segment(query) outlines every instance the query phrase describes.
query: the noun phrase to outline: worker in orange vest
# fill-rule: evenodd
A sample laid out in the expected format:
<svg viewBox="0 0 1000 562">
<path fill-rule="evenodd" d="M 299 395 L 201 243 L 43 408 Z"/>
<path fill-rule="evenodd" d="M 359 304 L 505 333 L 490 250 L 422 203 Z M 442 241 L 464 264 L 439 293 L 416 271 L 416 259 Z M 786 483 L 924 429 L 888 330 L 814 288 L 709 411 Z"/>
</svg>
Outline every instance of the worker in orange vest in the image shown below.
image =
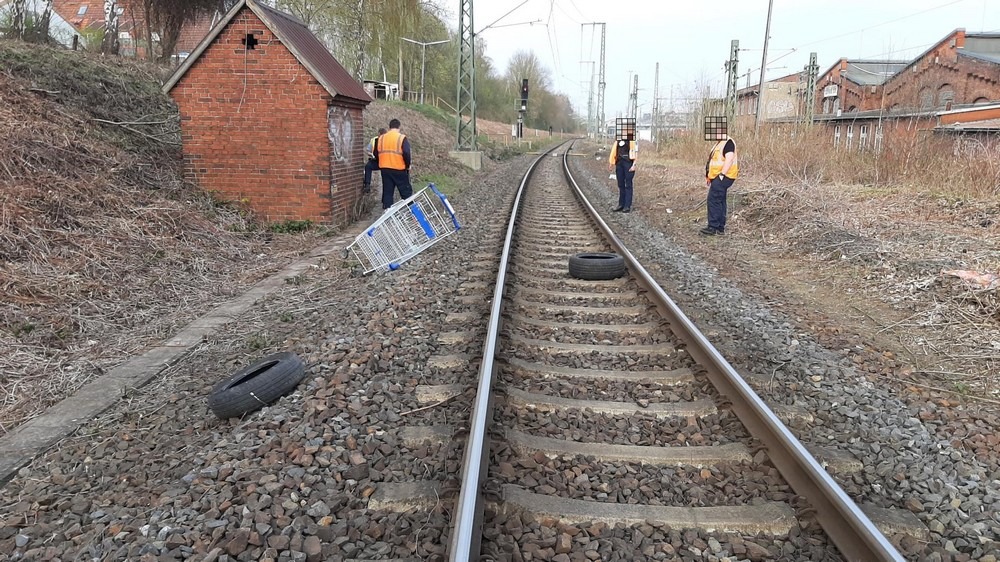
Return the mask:
<svg viewBox="0 0 1000 562">
<path fill-rule="evenodd" d="M 377 136 L 371 138 L 366 148 L 366 153 L 368 158 L 365 167 L 363 188 L 363 192 L 366 194 L 370 192 L 372 174 L 374 170 L 378 169 L 378 163 L 374 153 L 376 144 L 379 137 L 387 132 L 385 128 L 379 128 Z"/>
<path fill-rule="evenodd" d="M 382 198 L 383 210 L 389 209 L 393 205 L 394 193 L 397 188 L 402 199 L 409 198 L 412 194 L 412 187 L 410 181 L 411 152 L 409 140 L 400 131 L 401 122 L 394 118 L 389 123 L 389 130 L 378 138 L 373 153 L 381 173 L 382 183 Z"/>
<path fill-rule="evenodd" d="M 634 139 L 634 130 L 629 129 L 624 132 L 623 137 L 614 142 L 610 153 L 608 167 L 609 171 L 615 171 L 619 192 L 618 206 L 612 212 L 631 212 L 633 189 L 633 180 L 635 175 L 637 152 L 637 143 Z"/>
<path fill-rule="evenodd" d="M 710 154 L 706 166 L 706 185 L 709 189 L 707 199 L 707 226 L 700 230 L 701 234 L 708 236 L 723 234 L 726 226 L 727 202 L 727 192 L 737 178 L 739 170 L 737 153 L 734 140 L 723 130 L 716 132 L 715 137 L 717 141 Z"/>
</svg>

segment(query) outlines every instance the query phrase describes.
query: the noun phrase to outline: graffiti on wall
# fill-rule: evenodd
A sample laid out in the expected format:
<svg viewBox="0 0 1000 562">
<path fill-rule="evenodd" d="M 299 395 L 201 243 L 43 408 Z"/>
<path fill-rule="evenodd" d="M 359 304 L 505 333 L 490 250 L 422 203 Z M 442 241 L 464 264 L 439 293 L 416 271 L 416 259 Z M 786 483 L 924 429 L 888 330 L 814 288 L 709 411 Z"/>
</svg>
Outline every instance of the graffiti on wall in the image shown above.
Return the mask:
<svg viewBox="0 0 1000 562">
<path fill-rule="evenodd" d="M 330 192 L 332 197 L 336 187 L 336 168 L 351 165 L 352 151 L 354 140 L 354 127 L 352 117 L 348 109 L 341 107 L 329 107 L 328 112 L 328 137 L 330 145 Z"/>
<path fill-rule="evenodd" d="M 349 110 L 342 107 L 331 107 L 328 111 L 328 134 L 331 150 L 331 157 L 334 162 L 347 163 L 351 158 L 354 138 L 353 123 Z"/>
</svg>

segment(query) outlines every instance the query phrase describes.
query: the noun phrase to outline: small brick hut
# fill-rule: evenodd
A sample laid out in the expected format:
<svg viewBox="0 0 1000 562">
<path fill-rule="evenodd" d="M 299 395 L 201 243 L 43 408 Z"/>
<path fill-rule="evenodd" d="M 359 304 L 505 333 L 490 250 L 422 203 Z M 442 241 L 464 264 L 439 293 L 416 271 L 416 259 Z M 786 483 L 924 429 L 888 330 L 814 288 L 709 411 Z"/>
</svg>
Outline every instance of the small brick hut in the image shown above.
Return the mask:
<svg viewBox="0 0 1000 562">
<path fill-rule="evenodd" d="M 204 189 L 228 200 L 244 202 L 269 221 L 298 220 L 340 224 L 350 221 L 352 208 L 361 196 L 364 162 L 363 109 L 373 100 L 300 20 L 253 0 L 241 0 L 223 18 L 162 87 L 175 101 L 180 111 L 185 175 Z"/>
</svg>

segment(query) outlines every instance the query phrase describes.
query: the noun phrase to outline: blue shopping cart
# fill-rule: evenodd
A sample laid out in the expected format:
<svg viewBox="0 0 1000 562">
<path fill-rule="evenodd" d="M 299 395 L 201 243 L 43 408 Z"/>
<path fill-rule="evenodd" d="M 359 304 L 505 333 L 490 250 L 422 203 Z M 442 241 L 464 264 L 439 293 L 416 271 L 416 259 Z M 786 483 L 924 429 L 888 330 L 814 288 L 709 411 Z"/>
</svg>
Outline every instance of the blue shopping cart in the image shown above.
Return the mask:
<svg viewBox="0 0 1000 562">
<path fill-rule="evenodd" d="M 460 227 L 453 208 L 445 195 L 432 184 L 407 198 L 398 202 L 388 209 L 347 248 L 362 265 L 366 274 L 376 270 L 395 270 L 404 262 L 440 240 L 456 232 Z"/>
</svg>

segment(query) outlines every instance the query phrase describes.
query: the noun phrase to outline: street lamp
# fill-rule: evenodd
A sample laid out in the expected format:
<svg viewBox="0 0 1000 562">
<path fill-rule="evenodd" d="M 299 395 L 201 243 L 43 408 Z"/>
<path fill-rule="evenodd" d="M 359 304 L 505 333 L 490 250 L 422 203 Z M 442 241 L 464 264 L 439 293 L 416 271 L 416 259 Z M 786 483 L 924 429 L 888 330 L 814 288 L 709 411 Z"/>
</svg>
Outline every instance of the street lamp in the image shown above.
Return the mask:
<svg viewBox="0 0 1000 562">
<path fill-rule="evenodd" d="M 424 87 L 425 65 L 425 60 L 426 46 L 447 43 L 451 40 L 445 40 L 430 42 L 422 42 L 403 37 L 401 37 L 402 40 L 422 46 L 421 82 L 420 87 L 420 104 L 424 104 Z"/>
</svg>

